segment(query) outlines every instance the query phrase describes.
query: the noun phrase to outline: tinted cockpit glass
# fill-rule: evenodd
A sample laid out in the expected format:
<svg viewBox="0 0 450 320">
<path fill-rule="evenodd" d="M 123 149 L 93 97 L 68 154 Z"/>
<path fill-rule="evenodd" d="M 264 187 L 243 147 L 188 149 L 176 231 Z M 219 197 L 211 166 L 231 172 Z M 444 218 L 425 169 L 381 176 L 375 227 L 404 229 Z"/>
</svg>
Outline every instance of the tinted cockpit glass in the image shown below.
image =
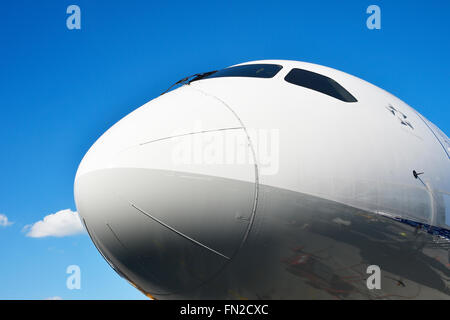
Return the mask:
<svg viewBox="0 0 450 320">
<path fill-rule="evenodd" d="M 323 75 L 313 72 L 301 69 L 294 68 L 286 75 L 285 80 L 290 83 L 314 90 L 330 96 L 345 102 L 357 102 L 357 99 L 338 83 L 332 79 Z"/>
<path fill-rule="evenodd" d="M 202 78 L 203 79 L 222 77 L 244 77 L 267 78 L 272 78 L 282 69 L 282 65 L 270 64 L 250 64 L 248 65 L 244 65 L 226 68 L 218 71 L 207 76 Z"/>
</svg>

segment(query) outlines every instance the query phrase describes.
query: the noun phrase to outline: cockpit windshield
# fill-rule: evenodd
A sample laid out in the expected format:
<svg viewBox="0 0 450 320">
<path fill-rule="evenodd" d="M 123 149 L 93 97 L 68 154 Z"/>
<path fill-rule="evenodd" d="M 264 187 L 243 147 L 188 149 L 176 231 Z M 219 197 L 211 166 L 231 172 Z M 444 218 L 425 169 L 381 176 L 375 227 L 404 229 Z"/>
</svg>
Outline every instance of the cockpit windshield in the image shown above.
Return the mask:
<svg viewBox="0 0 450 320">
<path fill-rule="evenodd" d="M 241 65 L 227 68 L 210 73 L 206 75 L 201 75 L 195 78 L 190 82 L 196 81 L 202 79 L 206 79 L 222 77 L 243 77 L 266 78 L 272 78 L 282 69 L 282 65 L 270 64 L 250 64 L 246 65 Z"/>
</svg>

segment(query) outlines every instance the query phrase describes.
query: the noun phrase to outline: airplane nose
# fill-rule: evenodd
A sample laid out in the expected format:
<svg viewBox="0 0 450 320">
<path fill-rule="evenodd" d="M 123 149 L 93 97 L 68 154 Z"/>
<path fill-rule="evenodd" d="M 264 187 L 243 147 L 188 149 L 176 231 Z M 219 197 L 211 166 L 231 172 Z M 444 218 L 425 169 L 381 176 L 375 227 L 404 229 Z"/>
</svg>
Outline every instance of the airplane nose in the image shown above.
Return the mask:
<svg viewBox="0 0 450 320">
<path fill-rule="evenodd" d="M 76 175 L 74 187 L 75 199 L 78 211 L 94 244 L 107 261 L 116 271 L 143 291 L 153 295 L 174 294 L 194 289 L 208 281 L 228 264 L 244 242 L 250 229 L 256 205 L 256 171 L 250 143 L 245 129 L 230 107 L 221 100 L 193 88 L 184 86 L 151 101 L 122 119 L 105 133 L 91 148 L 82 160 Z"/>
</svg>

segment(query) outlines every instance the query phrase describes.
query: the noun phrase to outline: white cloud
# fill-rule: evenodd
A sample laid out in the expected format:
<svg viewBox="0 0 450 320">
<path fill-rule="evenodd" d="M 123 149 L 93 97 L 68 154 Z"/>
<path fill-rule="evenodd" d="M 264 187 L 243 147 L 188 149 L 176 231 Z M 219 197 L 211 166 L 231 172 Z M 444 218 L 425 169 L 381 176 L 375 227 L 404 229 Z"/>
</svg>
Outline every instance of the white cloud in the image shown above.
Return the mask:
<svg viewBox="0 0 450 320">
<path fill-rule="evenodd" d="M 57 296 L 52 296 L 54 297 L 50 297 L 43 299 L 46 300 L 63 300 L 61 297 Z"/>
<path fill-rule="evenodd" d="M 61 237 L 84 233 L 85 230 L 81 222 L 77 212 L 74 212 L 69 209 L 65 209 L 52 214 L 46 216 L 41 220 L 31 225 L 25 226 L 24 230 L 27 231 L 26 237 L 38 238 L 52 236 L 57 237 Z"/>
<path fill-rule="evenodd" d="M 4 227 L 12 225 L 13 223 L 9 221 L 6 215 L 2 214 L 0 214 L 0 227 Z"/>
</svg>

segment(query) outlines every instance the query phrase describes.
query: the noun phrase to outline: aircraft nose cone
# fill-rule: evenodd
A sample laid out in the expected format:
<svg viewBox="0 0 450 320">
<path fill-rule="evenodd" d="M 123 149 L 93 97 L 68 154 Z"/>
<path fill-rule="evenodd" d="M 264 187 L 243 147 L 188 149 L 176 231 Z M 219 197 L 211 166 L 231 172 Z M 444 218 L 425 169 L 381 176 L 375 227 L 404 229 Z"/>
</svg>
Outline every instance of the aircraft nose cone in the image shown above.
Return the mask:
<svg viewBox="0 0 450 320">
<path fill-rule="evenodd" d="M 245 129 L 227 105 L 216 98 L 191 88 L 183 87 L 154 100 L 124 118 L 105 133 L 90 149 L 80 165 L 75 181 L 75 199 L 78 211 L 84 222 L 91 238 L 103 256 L 116 271 L 145 292 L 154 295 L 172 294 L 194 289 L 215 275 L 234 255 L 245 240 L 250 228 L 256 201 L 256 172 L 248 139 Z"/>
</svg>

